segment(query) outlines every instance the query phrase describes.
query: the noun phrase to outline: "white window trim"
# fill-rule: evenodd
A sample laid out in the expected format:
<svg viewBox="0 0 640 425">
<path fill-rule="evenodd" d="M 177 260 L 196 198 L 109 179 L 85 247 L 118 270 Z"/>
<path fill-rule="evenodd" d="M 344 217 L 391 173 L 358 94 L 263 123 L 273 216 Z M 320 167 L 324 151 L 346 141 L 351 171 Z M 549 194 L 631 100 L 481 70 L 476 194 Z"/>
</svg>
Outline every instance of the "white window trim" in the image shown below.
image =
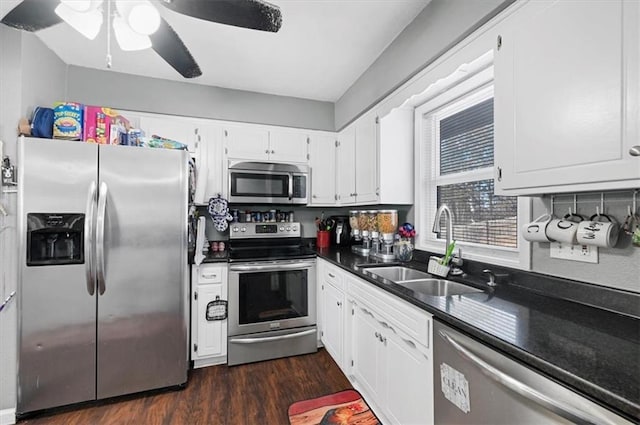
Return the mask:
<svg viewBox="0 0 640 425">
<path fill-rule="evenodd" d="M 415 178 L 417 183 L 415 189 L 415 214 L 417 227 L 420 231 L 416 239 L 416 247 L 423 250 L 445 254 L 445 243 L 443 239 L 437 239 L 435 234 L 431 232 L 436 210 L 436 199 L 434 183 L 445 184 L 455 183 L 472 173 L 478 179 L 493 178 L 493 167 L 476 170 L 465 173 L 459 173 L 450 177 L 445 176 L 439 177 L 437 182 L 431 181 L 439 167 L 435 160 L 437 146 L 427 146 L 423 141 L 423 135 L 430 130 L 428 120 L 423 119 L 423 116 L 441 108 L 440 114 L 450 115 L 454 109 L 447 110 L 446 105 L 468 96 L 476 102 L 483 98 L 490 98 L 493 94 L 493 66 L 487 67 L 485 61 L 477 60 L 468 64 L 464 64 L 448 77 L 439 82 L 446 81 L 446 88 L 441 84 L 432 86 L 419 96 L 425 101 L 422 105 L 416 107 L 414 116 L 415 130 Z M 456 246 L 460 249 L 463 258 L 509 267 L 527 270 L 531 269 L 531 244 L 523 239 L 518 228 L 518 248 L 490 247 L 483 245 L 459 241 Z M 524 197 L 518 197 L 518 225 L 531 221 L 531 199 Z M 458 71 L 464 69 L 463 73 Z"/>
</svg>

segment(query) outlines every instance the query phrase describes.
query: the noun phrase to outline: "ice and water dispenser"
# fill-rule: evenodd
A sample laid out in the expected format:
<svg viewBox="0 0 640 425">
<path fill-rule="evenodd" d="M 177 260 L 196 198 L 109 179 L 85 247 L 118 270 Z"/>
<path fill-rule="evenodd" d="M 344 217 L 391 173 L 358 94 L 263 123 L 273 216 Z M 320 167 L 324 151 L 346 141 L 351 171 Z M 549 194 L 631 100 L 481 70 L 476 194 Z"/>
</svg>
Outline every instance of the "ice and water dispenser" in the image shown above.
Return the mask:
<svg viewBox="0 0 640 425">
<path fill-rule="evenodd" d="M 85 214 L 28 213 L 27 218 L 27 266 L 78 264 L 84 263 L 84 232 Z"/>
</svg>

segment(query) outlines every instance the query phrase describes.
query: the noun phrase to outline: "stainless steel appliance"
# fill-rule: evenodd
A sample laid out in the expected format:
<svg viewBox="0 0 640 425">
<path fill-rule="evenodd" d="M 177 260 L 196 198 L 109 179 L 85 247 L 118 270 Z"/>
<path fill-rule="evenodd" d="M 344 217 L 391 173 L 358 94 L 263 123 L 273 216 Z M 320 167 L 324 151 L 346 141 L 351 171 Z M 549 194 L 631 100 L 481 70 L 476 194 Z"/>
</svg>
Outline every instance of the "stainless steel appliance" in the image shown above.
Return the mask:
<svg viewBox="0 0 640 425">
<path fill-rule="evenodd" d="M 487 346 L 439 322 L 434 320 L 434 423 L 439 424 L 536 424 L 631 424 L 623 418 L 519 363 L 510 359 Z"/>
<path fill-rule="evenodd" d="M 186 383 L 188 366 L 188 303 L 187 237 L 188 153 L 181 151 L 91 144 L 79 142 L 22 138 L 18 141 L 19 169 L 18 220 L 19 248 L 19 317 L 17 414 Z"/>
<path fill-rule="evenodd" d="M 302 245 L 300 223 L 237 223 L 231 226 L 229 247 L 228 342 L 227 350 L 228 364 L 233 365 L 313 352 L 317 351 L 316 318 L 316 291 L 315 252 Z"/>
<path fill-rule="evenodd" d="M 230 161 L 228 169 L 229 191 L 228 199 L 230 203 L 277 204 L 307 204 L 308 196 L 309 168 L 304 165 L 256 162 Z"/>
</svg>

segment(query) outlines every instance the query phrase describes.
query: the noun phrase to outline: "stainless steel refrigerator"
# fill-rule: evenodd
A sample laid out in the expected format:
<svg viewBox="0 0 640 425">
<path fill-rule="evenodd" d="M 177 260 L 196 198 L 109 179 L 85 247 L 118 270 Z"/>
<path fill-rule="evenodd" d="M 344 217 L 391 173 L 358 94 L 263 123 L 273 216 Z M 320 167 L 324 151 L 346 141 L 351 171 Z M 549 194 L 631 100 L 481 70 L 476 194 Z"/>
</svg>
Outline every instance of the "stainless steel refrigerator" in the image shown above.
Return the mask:
<svg viewBox="0 0 640 425">
<path fill-rule="evenodd" d="M 19 181 L 18 209 L 19 261 L 19 317 L 17 414 L 86 401 L 186 384 L 188 365 L 188 279 L 187 262 L 188 154 L 184 151 L 90 144 L 81 142 L 22 138 L 18 141 Z"/>
</svg>

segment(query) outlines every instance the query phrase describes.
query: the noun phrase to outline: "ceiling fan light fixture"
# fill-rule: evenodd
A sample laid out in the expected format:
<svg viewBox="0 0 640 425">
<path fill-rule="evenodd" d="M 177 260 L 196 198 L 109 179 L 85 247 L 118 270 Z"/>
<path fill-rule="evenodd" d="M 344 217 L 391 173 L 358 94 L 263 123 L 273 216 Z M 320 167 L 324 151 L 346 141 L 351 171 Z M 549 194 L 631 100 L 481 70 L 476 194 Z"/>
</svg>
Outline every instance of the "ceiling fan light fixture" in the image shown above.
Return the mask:
<svg viewBox="0 0 640 425">
<path fill-rule="evenodd" d="M 152 47 L 151 39 L 146 35 L 140 34 L 135 31 L 126 23 L 122 17 L 114 17 L 113 24 L 114 33 L 118 44 L 123 51 L 134 51 L 143 50 Z"/>
<path fill-rule="evenodd" d="M 66 2 L 62 2 L 56 7 L 55 12 L 58 16 L 88 39 L 93 40 L 99 32 L 103 21 L 102 11 L 97 8 L 84 12 L 79 12 L 73 8 L 66 4 Z"/>
<path fill-rule="evenodd" d="M 116 0 L 116 5 L 119 15 L 124 18 L 133 31 L 143 35 L 150 35 L 156 32 L 159 28 L 161 19 L 159 11 L 147 0 Z"/>
</svg>

